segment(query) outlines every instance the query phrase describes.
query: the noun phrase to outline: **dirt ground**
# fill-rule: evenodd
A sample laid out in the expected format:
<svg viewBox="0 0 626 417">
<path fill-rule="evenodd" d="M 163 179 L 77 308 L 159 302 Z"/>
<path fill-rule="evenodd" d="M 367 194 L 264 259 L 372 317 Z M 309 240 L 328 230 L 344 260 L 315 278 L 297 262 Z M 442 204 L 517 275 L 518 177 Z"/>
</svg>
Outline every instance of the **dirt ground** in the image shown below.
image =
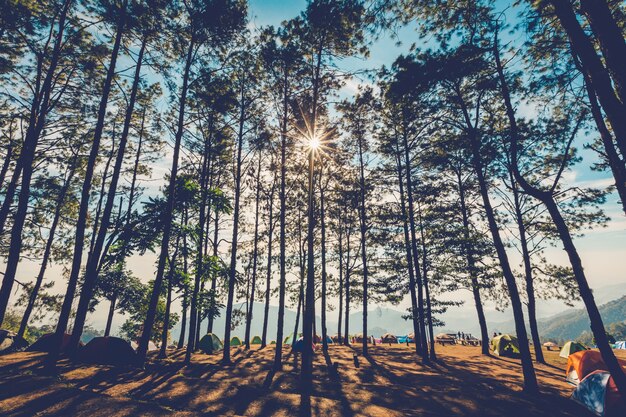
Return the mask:
<svg viewBox="0 0 626 417">
<path fill-rule="evenodd" d="M 274 346 L 246 351 L 242 347 L 232 348 L 233 366 L 224 366 L 219 363 L 221 355 L 194 354 L 191 366 L 183 366 L 184 351 L 171 351 L 168 359 L 160 361 L 152 359 L 144 370 L 104 366 L 78 366 L 62 360 L 58 377 L 45 376 L 41 373 L 43 353 L 17 353 L 0 357 L 0 416 L 200 416 L 385 416 L 561 416 L 584 417 L 592 415 L 568 398 L 573 388 L 564 381 L 565 359 L 558 357 L 558 351 L 546 352 L 548 364 L 535 366 L 542 393 L 537 397 L 528 397 L 521 390 L 522 377 L 519 360 L 482 356 L 476 347 L 453 346 L 437 347 L 438 361 L 432 366 L 420 365 L 406 345 L 374 346 L 368 359 L 359 354 L 359 366 L 355 367 L 352 348 L 330 345 L 328 358 L 320 352 L 316 352 L 314 389 L 311 396 L 300 395 L 298 376 L 290 350 L 285 348 L 285 364 L 282 371 L 272 372 Z"/>
</svg>

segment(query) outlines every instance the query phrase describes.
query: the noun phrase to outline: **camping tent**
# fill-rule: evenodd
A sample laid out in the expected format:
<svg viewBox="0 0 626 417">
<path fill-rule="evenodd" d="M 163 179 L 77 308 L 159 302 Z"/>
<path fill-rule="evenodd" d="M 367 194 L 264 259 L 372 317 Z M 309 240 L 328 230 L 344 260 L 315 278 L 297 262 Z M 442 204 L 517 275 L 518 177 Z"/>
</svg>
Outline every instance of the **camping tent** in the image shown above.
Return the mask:
<svg viewBox="0 0 626 417">
<path fill-rule="evenodd" d="M 259 337 L 258 335 L 253 337 L 250 343 L 254 345 L 258 345 L 262 344 L 262 340 L 260 336 Z"/>
<path fill-rule="evenodd" d="M 496 355 L 500 356 L 513 357 L 517 357 L 520 353 L 518 339 L 514 336 L 505 334 L 494 337 L 491 341 L 491 345 L 492 349 Z"/>
<path fill-rule="evenodd" d="M 359 333 L 354 336 L 354 343 L 363 343 L 363 334 L 361 333 Z M 367 339 L 367 343 L 371 343 L 371 338 L 368 337 Z"/>
<path fill-rule="evenodd" d="M 331 337 L 333 343 L 342 343 L 344 338 L 343 335 L 337 334 L 335 334 L 335 335 Z"/>
<path fill-rule="evenodd" d="M 415 335 L 414 333 L 410 333 L 409 335 L 408 333 L 407 339 L 408 337 L 408 342 L 412 343 L 412 341 L 413 343 L 415 339 Z"/>
<path fill-rule="evenodd" d="M 151 340 L 148 343 L 148 351 L 154 351 L 159 349 L 155 343 Z M 138 343 L 134 341 L 132 341 L 131 340 L 130 345 L 135 351 L 138 349 Z"/>
<path fill-rule="evenodd" d="M 574 353 L 581 351 L 588 350 L 585 346 L 580 343 L 572 341 L 567 341 L 564 345 L 560 352 L 559 356 L 564 358 L 568 358 L 568 356 Z"/>
<path fill-rule="evenodd" d="M 210 354 L 223 349 L 224 348 L 223 344 L 219 338 L 219 337 L 212 333 L 208 333 L 200 339 L 198 343 L 197 348 L 203 352 L 203 353 Z"/>
<path fill-rule="evenodd" d="M 456 339 L 452 336 L 446 333 L 440 333 L 435 336 L 435 341 L 439 343 L 454 343 Z M 408 336 L 411 337 L 411 335 Z"/>
<path fill-rule="evenodd" d="M 28 346 L 28 342 L 24 339 L 13 332 L 8 330 L 0 330 L 0 354 L 15 352 L 20 350 Z"/>
<path fill-rule="evenodd" d="M 136 363 L 137 356 L 129 343 L 123 339 L 116 337 L 107 336 L 105 337 L 94 337 L 89 343 L 79 350 L 78 356 L 78 360 L 82 362 L 101 364 L 118 365 L 130 365 Z"/>
<path fill-rule="evenodd" d="M 550 341 L 548 342 L 543 343 L 543 346 L 548 350 L 553 350 L 551 349 L 555 348 L 559 346 L 555 343 Z"/>
<path fill-rule="evenodd" d="M 617 341 L 614 348 L 616 349 L 620 349 L 621 350 L 626 349 L 626 341 Z"/>
<path fill-rule="evenodd" d="M 410 341 L 409 336 L 399 336 L 397 337 L 398 343 L 409 343 Z"/>
<path fill-rule="evenodd" d="M 608 369 L 603 360 L 599 351 L 593 350 L 583 350 L 568 356 L 566 371 L 566 381 L 576 385 L 590 373 L 597 370 L 608 371 Z M 626 360 L 617 359 L 621 366 L 626 366 Z"/>
<path fill-rule="evenodd" d="M 284 338 L 283 344 L 286 345 L 293 345 L 294 341 L 294 333 L 291 333 L 291 334 Z M 302 336 L 301 332 L 298 336 L 299 338 L 302 337 Z"/>
<path fill-rule="evenodd" d="M 381 338 L 381 342 L 383 343 L 387 343 L 391 344 L 392 343 L 398 343 L 398 338 L 395 336 L 389 333 L 385 333 Z"/>
<path fill-rule="evenodd" d="M 610 374 L 604 371 L 594 371 L 585 377 L 576 388 L 572 394 L 572 398 L 599 416 L 610 415 L 626 415 L 626 409 L 623 403 L 619 392 Z"/>
<path fill-rule="evenodd" d="M 322 342 L 322 338 L 321 335 L 317 335 L 317 333 L 314 337 L 314 343 L 319 344 L 323 343 Z M 328 345 L 334 343 L 332 338 L 331 337 L 327 335 L 326 340 Z"/>
<path fill-rule="evenodd" d="M 241 346 L 242 344 L 242 343 L 239 337 L 235 336 L 233 337 L 232 337 L 230 342 L 230 346 Z"/>
<path fill-rule="evenodd" d="M 50 352 L 53 346 L 54 342 L 54 333 L 49 333 L 42 336 L 35 342 L 26 349 L 26 351 L 35 352 Z M 64 332 L 61 343 L 60 353 L 65 353 L 70 343 L 71 335 Z M 81 341 L 80 346 L 83 345 Z"/>
</svg>

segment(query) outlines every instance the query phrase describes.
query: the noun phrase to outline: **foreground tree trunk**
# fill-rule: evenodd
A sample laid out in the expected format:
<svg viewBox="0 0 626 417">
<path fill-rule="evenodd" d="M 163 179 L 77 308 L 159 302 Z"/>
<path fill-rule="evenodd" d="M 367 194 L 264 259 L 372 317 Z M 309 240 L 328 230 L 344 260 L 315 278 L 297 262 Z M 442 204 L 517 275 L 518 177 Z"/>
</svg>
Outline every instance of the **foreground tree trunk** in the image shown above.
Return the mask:
<svg viewBox="0 0 626 417">
<path fill-rule="evenodd" d="M 509 123 L 511 144 L 510 148 L 512 164 L 515 178 L 525 192 L 542 202 L 547 209 L 559 235 L 569 259 L 576 280 L 579 288 L 580 294 L 588 313 L 592 332 L 601 355 L 611 374 L 620 393 L 626 393 L 626 375 L 623 371 L 609 343 L 601 316 L 586 277 L 581 260 L 576 249 L 567 224 L 560 211 L 553 194 L 556 182 L 550 190 L 546 191 L 535 188 L 524 179 L 519 170 L 518 156 L 519 131 L 511 98 L 509 87 L 500 58 L 500 52 L 496 35 L 493 49 L 502 97 L 504 102 Z"/>
<path fill-rule="evenodd" d="M 255 209 L 254 243 L 253 244 L 253 261 L 251 285 L 249 304 L 246 316 L 245 338 L 246 344 L 246 348 L 249 349 L 250 341 L 250 334 L 251 324 L 253 317 L 253 311 L 255 296 L 256 281 L 258 260 L 258 238 L 259 220 L 260 196 L 261 184 L 260 180 L 261 166 L 261 156 L 259 152 L 258 159 L 256 182 Z"/>
<path fill-rule="evenodd" d="M 126 1 L 122 5 L 120 21 L 118 23 L 109 65 L 98 110 L 98 115 L 94 133 L 94 137 L 85 172 L 82 190 L 78 218 L 76 224 L 76 232 L 71 270 L 67 289 L 55 333 L 55 346 L 48 356 L 47 365 L 50 369 L 55 366 L 59 355 L 60 345 L 63 335 L 67 329 L 81 268 L 86 224 L 89 210 L 89 202 L 93 176 L 100 149 L 100 143 L 103 131 L 108 101 L 115 72 L 116 64 L 120 49 L 122 36 L 125 30 L 126 18 Z M 71 340 L 70 350 L 73 355 L 78 348 L 81 336 L 77 334 Z"/>
<path fill-rule="evenodd" d="M 273 241 L 274 219 L 273 207 L 274 197 L 274 184 L 273 182 L 269 198 L 269 205 L 268 209 L 269 213 L 268 242 L 268 255 L 266 279 L 265 302 L 264 317 L 262 335 L 262 341 L 261 348 L 265 347 L 267 344 L 267 330 L 269 318 L 270 297 L 272 270 L 272 245 Z"/>
</svg>

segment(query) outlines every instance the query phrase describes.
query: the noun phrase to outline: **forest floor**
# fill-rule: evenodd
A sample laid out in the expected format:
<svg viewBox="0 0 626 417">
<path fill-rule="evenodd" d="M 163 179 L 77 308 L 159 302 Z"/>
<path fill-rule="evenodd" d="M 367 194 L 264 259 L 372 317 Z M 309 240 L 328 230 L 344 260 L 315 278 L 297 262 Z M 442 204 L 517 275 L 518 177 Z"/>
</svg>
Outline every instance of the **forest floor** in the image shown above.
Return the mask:
<svg viewBox="0 0 626 417">
<path fill-rule="evenodd" d="M 161 361 L 151 360 L 144 370 L 96 365 L 74 365 L 65 360 L 60 363 L 58 377 L 43 376 L 42 371 L 44 354 L 26 352 L 0 356 L 0 416 L 86 416 L 92 417 L 143 416 L 195 416 L 204 415 L 227 416 L 411 416 L 569 416 L 584 417 L 593 415 L 568 398 L 574 388 L 564 381 L 566 360 L 558 356 L 558 351 L 546 352 L 548 365 L 537 365 L 536 370 L 542 393 L 535 397 L 526 396 L 521 390 L 522 378 L 519 360 L 481 355 L 479 348 L 459 346 L 437 347 L 438 361 L 430 367 L 417 363 L 411 349 L 404 345 L 371 346 L 368 359 L 359 354 L 359 368 L 355 366 L 352 348 L 331 345 L 327 357 L 319 351 L 315 354 L 313 395 L 300 395 L 297 370 L 293 364 L 294 355 L 286 347 L 283 371 L 271 372 L 274 351 L 273 346 L 247 351 L 240 347 L 232 348 L 233 364 L 227 367 L 220 364 L 221 354 L 208 355 L 194 354 L 190 367 L 183 366 L 184 351 L 170 351 L 169 358 Z M 329 360 L 338 365 L 328 365 Z"/>
</svg>

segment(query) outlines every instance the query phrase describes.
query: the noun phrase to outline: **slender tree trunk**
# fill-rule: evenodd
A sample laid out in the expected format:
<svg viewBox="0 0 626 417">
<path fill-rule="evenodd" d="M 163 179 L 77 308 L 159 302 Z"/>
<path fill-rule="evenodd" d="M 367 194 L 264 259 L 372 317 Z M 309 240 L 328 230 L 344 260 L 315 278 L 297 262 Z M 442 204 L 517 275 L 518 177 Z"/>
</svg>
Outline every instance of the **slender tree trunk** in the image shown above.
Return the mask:
<svg viewBox="0 0 626 417">
<path fill-rule="evenodd" d="M 116 293 L 110 301 L 110 303 L 109 310 L 106 325 L 104 335 L 106 337 L 110 336 L 111 326 L 112 328 L 112 323 L 116 306 L 117 297 Z"/>
<path fill-rule="evenodd" d="M 524 267 L 524 273 L 528 302 L 527 306 L 529 318 L 528 318 L 535 354 L 535 358 L 538 363 L 545 363 L 539 335 L 536 313 L 536 304 L 534 286 L 534 280 L 532 270 L 532 265 L 530 253 L 528 246 L 526 231 L 526 226 L 524 222 L 519 192 L 512 169 L 509 169 L 510 178 L 514 204 L 516 221 L 517 223 Z"/>
<path fill-rule="evenodd" d="M 483 355 L 489 355 L 489 336 L 483 307 L 480 292 L 480 285 L 478 280 L 475 256 L 471 242 L 470 229 L 469 210 L 466 204 L 465 190 L 460 171 L 456 172 L 459 190 L 460 205 L 463 225 L 463 249 L 467 262 L 467 268 L 470 278 L 470 283 L 478 318 L 481 335 L 481 349 Z"/>
<path fill-rule="evenodd" d="M 185 67 L 183 74 L 183 82 L 180 99 L 172 165 L 168 187 L 167 203 L 164 215 L 164 229 L 161 244 L 159 260 L 157 270 L 146 318 L 144 322 L 143 330 L 138 349 L 138 362 L 142 365 L 144 364 L 153 326 L 156 318 L 156 312 L 165 270 L 171 234 L 172 223 L 175 200 L 175 193 L 179 160 L 179 156 L 182 138 L 184 131 L 184 123 L 186 100 L 188 90 L 189 78 L 193 57 L 195 44 L 192 36 L 188 50 Z"/>
<path fill-rule="evenodd" d="M 363 137 L 357 138 L 359 158 L 360 180 L 359 178 L 360 200 L 359 214 L 360 226 L 360 236 L 361 252 L 363 275 L 363 340 L 362 347 L 363 355 L 368 355 L 368 330 L 367 326 L 368 310 L 368 278 L 367 255 L 366 243 L 367 221 L 365 203 L 366 193 L 366 189 L 364 169 L 363 146 Z"/>
<path fill-rule="evenodd" d="M 426 245 L 423 218 L 420 204 L 418 202 L 418 211 L 422 256 L 422 267 L 423 271 L 422 273 L 426 305 L 426 314 L 429 337 L 429 356 L 431 360 L 436 360 L 435 344 L 432 317 L 430 294 L 428 282 L 428 261 L 427 254 L 428 254 Z"/>
<path fill-rule="evenodd" d="M 412 179 L 410 154 L 406 129 L 404 129 L 402 135 L 404 154 L 404 162 L 407 190 L 408 213 L 411 248 L 417 287 L 417 304 L 418 310 L 412 312 L 413 315 L 418 314 L 419 333 L 415 333 L 415 340 L 417 353 L 422 359 L 422 361 L 428 362 L 425 323 L 424 318 L 423 295 L 423 287 L 417 247 L 416 229 L 415 222 L 413 192 L 413 184 Z"/>
<path fill-rule="evenodd" d="M 235 175 L 235 191 L 233 221 L 233 228 L 231 244 L 231 258 L 229 276 L 225 323 L 225 332 L 224 341 L 230 341 L 233 304 L 234 294 L 235 290 L 238 242 L 239 222 L 240 207 L 242 154 L 246 104 L 245 87 L 241 84 L 240 101 L 239 130 L 237 140 L 236 172 Z M 230 344 L 225 344 L 222 362 L 225 364 L 231 364 L 230 353 Z"/>
<path fill-rule="evenodd" d="M 56 202 L 53 220 L 50 228 L 39 271 L 32 292 L 30 293 L 28 303 L 23 314 L 18 334 L 21 338 L 24 336 L 26 329 L 42 284 L 51 254 L 57 228 L 61 218 L 61 211 L 74 175 L 76 171 L 76 166 L 78 158 L 77 153 L 70 164 L 68 175 L 60 191 Z"/>
<path fill-rule="evenodd" d="M 0 236 L 4 229 L 10 207 L 21 170 L 22 182 L 10 237 L 11 241 L 6 267 L 0 290 L 0 327 L 4 320 L 20 257 L 22 245 L 22 233 L 27 213 L 30 196 L 30 188 L 33 171 L 33 164 L 37 145 L 39 137 L 44 128 L 49 108 L 54 78 L 60 55 L 61 48 L 63 41 L 66 18 L 73 0 L 66 0 L 60 13 L 57 33 L 48 69 L 41 90 L 41 99 L 36 118 L 31 118 L 23 145 L 14 172 L 15 181 L 12 180 L 8 187 L 0 216 Z"/>
<path fill-rule="evenodd" d="M 175 262 L 176 254 L 172 257 L 172 261 L 169 267 L 170 271 L 168 275 L 167 284 L 167 292 L 166 299 L 165 314 L 162 333 L 161 338 L 161 343 L 160 350 L 158 356 L 159 360 L 167 357 L 167 347 L 169 331 L 170 317 L 172 298 L 172 289 L 173 271 L 175 267 Z"/>
<path fill-rule="evenodd" d="M 342 331 L 343 307 L 344 276 L 343 267 L 343 238 L 344 218 L 341 219 L 342 223 L 337 227 L 339 228 L 338 233 L 338 266 L 339 278 L 338 299 L 339 303 L 338 310 L 338 314 L 337 343 L 340 344 L 343 342 Z"/>
<path fill-rule="evenodd" d="M 282 353 L 285 303 L 286 281 L 286 215 L 286 159 L 287 137 L 287 128 L 289 112 L 289 74 L 285 68 L 283 83 L 283 114 L 281 126 L 281 142 L 280 191 L 279 195 L 280 203 L 280 221 L 279 241 L 280 259 L 279 300 L 276 345 L 274 361 L 274 370 L 278 370 L 282 369 Z"/>
<path fill-rule="evenodd" d="M 100 190 L 98 194 L 98 200 L 93 218 L 93 223 L 92 232 L 89 245 L 88 254 L 88 263 L 92 255 L 100 224 L 100 217 L 102 209 L 102 205 L 105 198 L 107 181 L 109 174 L 109 168 L 115 154 L 115 123 L 113 123 L 112 145 L 102 173 Z"/>
<path fill-rule="evenodd" d="M 185 290 L 184 298 L 183 299 L 182 308 L 181 327 L 179 339 L 177 347 L 179 349 L 183 348 L 184 344 L 186 330 L 187 322 L 187 318 L 188 302 L 187 298 L 188 296 Z"/>
<path fill-rule="evenodd" d="M 219 231 L 219 214 L 216 210 L 214 221 L 214 228 L 213 251 L 213 255 L 216 259 L 218 255 L 218 251 L 219 243 L 218 245 Z M 216 296 L 217 274 L 214 273 L 211 278 L 211 303 L 212 311 L 217 301 Z M 214 321 L 213 312 L 211 311 L 208 318 L 207 333 L 213 333 L 213 327 Z"/>
<path fill-rule="evenodd" d="M 268 209 L 269 213 L 268 242 L 268 250 L 267 271 L 266 280 L 265 301 L 265 305 L 261 348 L 265 347 L 267 343 L 267 329 L 268 325 L 271 289 L 272 265 L 272 250 L 274 222 L 273 212 L 274 192 L 274 184 L 273 182 L 269 198 L 269 205 Z"/>
<path fill-rule="evenodd" d="M 260 182 L 261 164 L 261 156 L 259 152 L 258 159 L 256 182 L 255 209 L 254 243 L 253 244 L 253 260 L 251 286 L 249 302 L 249 306 L 247 310 L 246 325 L 245 332 L 246 346 L 249 350 L 250 331 L 253 316 L 253 310 L 255 298 L 256 278 L 257 274 L 258 256 L 258 239 L 260 198 L 261 180 Z"/>
<path fill-rule="evenodd" d="M 351 273 L 350 264 L 350 232 L 351 231 L 347 230 L 346 235 L 346 261 L 345 284 L 345 318 L 344 339 L 344 343 L 347 347 L 350 345 L 349 334 L 350 302 L 350 271 Z"/>
<path fill-rule="evenodd" d="M 411 316 L 414 335 L 414 342 L 416 353 L 417 355 L 421 355 L 421 345 L 419 342 L 420 338 L 418 336 L 420 333 L 418 315 L 415 313 L 418 311 L 418 307 L 414 269 L 414 264 L 411 247 L 411 242 L 409 232 L 408 217 L 404 187 L 402 168 L 401 155 L 399 150 L 397 150 L 397 158 L 398 180 L 401 208 L 401 213 L 403 222 L 403 226 L 407 264 L 409 277 L 409 292 L 411 300 L 412 312 Z"/>
<path fill-rule="evenodd" d="M 141 68 L 147 41 L 144 37 L 138 55 L 128 108 L 126 111 L 123 129 L 118 148 L 114 169 L 112 175 L 106 202 L 96 240 L 91 256 L 88 260 L 84 280 L 74 323 L 72 335 L 72 344 L 74 349 L 78 348 L 84 325 L 89 308 L 89 305 L 93 296 L 93 292 L 98 280 L 98 266 L 103 255 L 103 249 L 106 237 L 111 221 L 111 216 L 114 204 L 117 187 L 121 173 L 135 104 L 138 90 L 141 79 Z M 101 122 L 104 123 L 104 116 Z"/>
<path fill-rule="evenodd" d="M 322 344 L 323 349 L 326 353 L 328 349 L 327 339 L 328 337 L 326 317 L 327 303 L 327 283 L 326 260 L 326 234 L 325 211 L 325 202 L 324 187 L 322 183 L 321 173 L 320 175 L 320 208 L 321 230 L 321 256 L 322 266 L 321 270 L 322 276 L 321 310 Z"/>
<path fill-rule="evenodd" d="M 191 356 L 199 341 L 200 327 L 201 321 L 199 316 L 198 301 L 202 278 L 204 274 L 204 269 L 203 250 L 204 246 L 207 199 L 207 192 L 206 187 L 208 166 L 210 155 L 210 145 L 205 137 L 201 173 L 200 186 L 202 194 L 200 204 L 197 244 L 196 271 L 194 282 L 194 287 L 191 299 L 189 335 L 184 363 L 189 365 Z"/>
</svg>

